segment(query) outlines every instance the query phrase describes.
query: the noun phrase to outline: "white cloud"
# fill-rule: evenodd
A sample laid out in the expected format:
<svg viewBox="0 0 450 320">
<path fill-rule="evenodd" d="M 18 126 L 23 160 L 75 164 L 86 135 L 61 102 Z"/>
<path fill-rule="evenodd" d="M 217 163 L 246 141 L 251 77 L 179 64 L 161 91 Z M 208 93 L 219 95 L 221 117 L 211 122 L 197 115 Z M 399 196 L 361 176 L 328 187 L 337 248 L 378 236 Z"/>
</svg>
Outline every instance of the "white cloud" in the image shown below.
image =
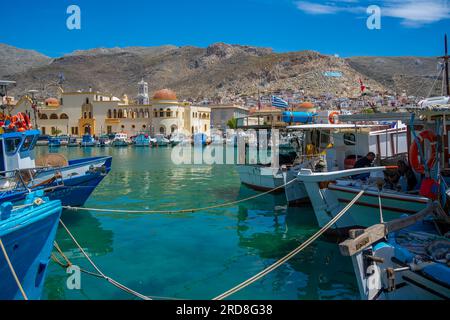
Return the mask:
<svg viewBox="0 0 450 320">
<path fill-rule="evenodd" d="M 365 14 L 366 8 L 370 5 L 379 5 L 381 8 L 382 16 L 394 18 L 401 20 L 402 25 L 410 27 L 418 27 L 448 19 L 450 19 L 450 7 L 449 0 L 363 0 L 332 0 L 319 3 L 311 1 L 298 1 L 295 3 L 298 9 L 308 14 L 321 15 L 327 14 L 327 15 L 343 13 L 351 13 L 359 15 Z"/>
</svg>

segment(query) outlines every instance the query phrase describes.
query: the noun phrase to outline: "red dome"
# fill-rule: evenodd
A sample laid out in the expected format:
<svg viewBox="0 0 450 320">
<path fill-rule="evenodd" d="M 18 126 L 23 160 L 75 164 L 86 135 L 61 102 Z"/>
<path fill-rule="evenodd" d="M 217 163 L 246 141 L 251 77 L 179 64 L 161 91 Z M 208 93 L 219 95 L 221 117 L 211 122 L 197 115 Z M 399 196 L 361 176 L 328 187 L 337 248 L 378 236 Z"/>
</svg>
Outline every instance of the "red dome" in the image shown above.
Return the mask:
<svg viewBox="0 0 450 320">
<path fill-rule="evenodd" d="M 45 101 L 45 105 L 50 106 L 59 106 L 59 100 L 55 98 L 47 98 Z"/>
<path fill-rule="evenodd" d="M 300 104 L 299 107 L 302 108 L 313 108 L 314 106 L 314 104 L 310 102 L 304 102 Z"/>
<path fill-rule="evenodd" d="M 162 100 L 177 100 L 177 96 L 176 96 L 175 92 L 169 89 L 163 89 L 156 92 L 155 93 L 153 97 L 153 99 Z"/>
</svg>

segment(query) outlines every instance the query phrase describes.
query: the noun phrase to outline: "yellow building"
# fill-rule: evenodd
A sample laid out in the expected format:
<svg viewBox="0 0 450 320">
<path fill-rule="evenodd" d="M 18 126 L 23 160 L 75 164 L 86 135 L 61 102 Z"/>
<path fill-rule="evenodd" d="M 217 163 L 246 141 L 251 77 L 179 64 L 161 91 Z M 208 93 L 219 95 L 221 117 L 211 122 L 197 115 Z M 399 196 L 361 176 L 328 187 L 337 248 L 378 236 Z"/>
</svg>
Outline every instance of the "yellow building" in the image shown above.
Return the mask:
<svg viewBox="0 0 450 320">
<path fill-rule="evenodd" d="M 153 135 L 160 133 L 167 135 L 177 132 L 188 134 L 202 132 L 210 135 L 210 108 L 205 106 L 194 106 L 184 102 L 179 102 L 175 93 L 167 88 L 156 92 L 149 104 L 130 104 L 126 95 L 120 99 L 111 95 L 102 94 L 98 92 L 62 92 L 59 99 L 47 99 L 44 105 L 39 107 L 38 118 L 36 122 L 43 134 L 65 134 L 78 136 L 89 133 L 95 135 L 99 135 L 108 133 L 123 132 L 129 135 L 134 135 L 140 132 L 147 132 Z M 30 103 L 27 99 L 23 99 L 15 106 L 15 111 L 29 112 L 33 116 Z"/>
</svg>

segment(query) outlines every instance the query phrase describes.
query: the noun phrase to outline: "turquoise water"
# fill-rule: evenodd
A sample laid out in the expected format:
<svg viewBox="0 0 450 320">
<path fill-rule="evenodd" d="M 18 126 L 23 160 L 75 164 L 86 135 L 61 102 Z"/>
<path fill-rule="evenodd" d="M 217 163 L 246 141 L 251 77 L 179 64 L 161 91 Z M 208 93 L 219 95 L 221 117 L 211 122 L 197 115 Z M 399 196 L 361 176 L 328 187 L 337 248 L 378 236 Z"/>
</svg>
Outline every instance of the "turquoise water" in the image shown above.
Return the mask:
<svg viewBox="0 0 450 320">
<path fill-rule="evenodd" d="M 284 194 L 264 196 L 254 200 L 225 208 L 194 213 L 171 215 L 154 214 L 148 215 L 64 211 L 62 218 L 82 246 L 104 273 L 136 291 L 149 296 L 191 299 L 210 299 L 224 292 L 257 273 L 295 248 L 318 229 L 310 208 L 285 208 Z M 156 210 L 201 207 L 244 198 L 258 193 L 240 185 L 239 177 L 232 165 L 174 165 L 171 160 L 171 148 L 97 148 L 87 149 L 62 147 L 58 151 L 71 159 L 90 156 L 113 155 L 113 168 L 84 206 L 93 208 L 142 209 Z M 340 255 L 336 244 L 318 241 L 303 252 L 264 278 L 231 297 L 235 299 L 358 299 L 357 286 L 350 260 Z M 103 280 L 82 273 L 80 290 L 68 290 L 66 284 L 68 274 L 57 263 L 51 262 L 44 292 L 43 299 L 136 299 Z M 57 241 L 72 262 L 92 271 L 61 227 L 57 235 Z M 38 154 L 48 153 L 47 147 L 38 147 Z"/>
</svg>

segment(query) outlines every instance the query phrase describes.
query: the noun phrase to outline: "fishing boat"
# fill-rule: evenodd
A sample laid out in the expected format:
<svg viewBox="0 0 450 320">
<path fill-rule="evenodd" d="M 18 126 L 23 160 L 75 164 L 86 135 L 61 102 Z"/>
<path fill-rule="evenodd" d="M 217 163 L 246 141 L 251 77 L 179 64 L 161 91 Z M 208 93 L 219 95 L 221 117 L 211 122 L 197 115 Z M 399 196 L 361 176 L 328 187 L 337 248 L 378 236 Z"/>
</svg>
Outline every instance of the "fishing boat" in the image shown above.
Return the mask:
<svg viewBox="0 0 450 320">
<path fill-rule="evenodd" d="M 24 206 L 14 208 L 12 202 L 3 202 L 0 206 L 0 238 L 5 252 L 0 251 L 0 300 L 21 300 L 26 298 L 32 300 L 39 300 L 42 294 L 49 262 L 62 208 L 60 201 L 51 201 L 45 197 L 43 190 L 27 194 Z M 12 272 L 17 276 L 17 280 L 23 290 L 22 294 Z"/>
<path fill-rule="evenodd" d="M 150 138 L 148 134 L 141 133 L 136 136 L 134 140 L 134 146 L 139 147 L 150 147 L 151 145 L 151 143 Z"/>
<path fill-rule="evenodd" d="M 111 145 L 111 140 L 110 140 L 108 135 L 103 135 L 99 137 L 98 144 L 99 147 L 106 147 Z"/>
<path fill-rule="evenodd" d="M 176 133 L 169 138 L 171 146 L 175 146 L 180 144 L 184 144 L 183 145 L 188 143 L 188 138 L 183 134 L 178 132 Z"/>
<path fill-rule="evenodd" d="M 58 137 L 58 138 L 60 141 L 61 146 L 67 146 L 69 142 L 70 138 L 68 135 L 61 135 L 59 136 Z"/>
<path fill-rule="evenodd" d="M 96 140 L 89 134 L 84 134 L 86 135 L 83 135 L 81 143 L 80 141 L 80 146 L 83 147 L 95 147 L 97 144 Z"/>
<path fill-rule="evenodd" d="M 51 148 L 57 148 L 62 146 L 61 140 L 57 137 L 49 137 L 48 142 L 48 147 Z"/>
<path fill-rule="evenodd" d="M 76 137 L 71 137 L 70 136 L 69 141 L 67 145 L 67 147 L 79 147 L 79 144 Z"/>
<path fill-rule="evenodd" d="M 357 229 L 349 231 L 350 238 L 339 245 L 342 255 L 351 257 L 360 294 L 362 300 L 450 300 L 450 218 L 447 213 L 443 211 L 439 203 L 434 202 L 413 216 L 405 216 L 393 221 L 375 224 L 366 229 Z"/>
<path fill-rule="evenodd" d="M 129 145 L 127 133 L 116 133 L 113 140 L 111 144 L 114 147 L 126 147 Z"/>
<path fill-rule="evenodd" d="M 193 145 L 198 146 L 203 146 L 207 145 L 207 142 L 208 138 L 206 134 L 202 133 L 195 133 L 193 136 Z"/>
<path fill-rule="evenodd" d="M 156 146 L 161 147 L 169 146 L 170 142 L 163 134 L 159 134 L 155 135 L 156 142 Z"/>
</svg>

